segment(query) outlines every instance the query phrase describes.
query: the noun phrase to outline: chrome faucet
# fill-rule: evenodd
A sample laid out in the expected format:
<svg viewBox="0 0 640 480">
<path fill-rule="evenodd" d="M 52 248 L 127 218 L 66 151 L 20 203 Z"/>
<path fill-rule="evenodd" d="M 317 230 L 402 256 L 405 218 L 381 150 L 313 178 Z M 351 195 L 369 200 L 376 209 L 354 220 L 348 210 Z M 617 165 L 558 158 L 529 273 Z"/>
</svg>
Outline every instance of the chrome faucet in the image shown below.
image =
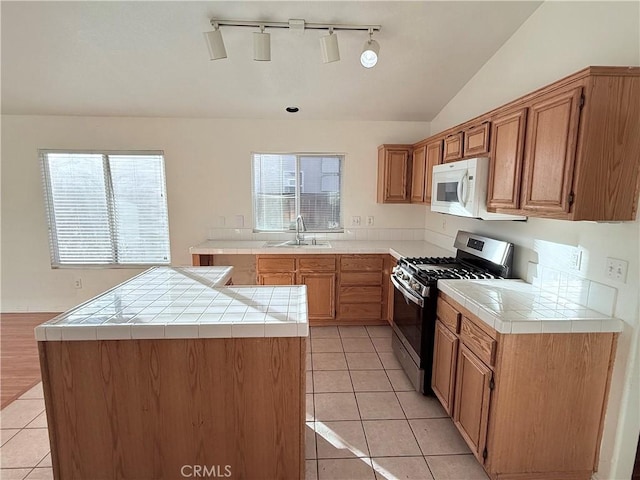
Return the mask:
<svg viewBox="0 0 640 480">
<path fill-rule="evenodd" d="M 302 215 L 298 215 L 296 219 L 296 245 L 300 245 L 304 239 L 304 235 L 300 232 L 304 232 L 306 231 L 306 227 Z"/>
</svg>

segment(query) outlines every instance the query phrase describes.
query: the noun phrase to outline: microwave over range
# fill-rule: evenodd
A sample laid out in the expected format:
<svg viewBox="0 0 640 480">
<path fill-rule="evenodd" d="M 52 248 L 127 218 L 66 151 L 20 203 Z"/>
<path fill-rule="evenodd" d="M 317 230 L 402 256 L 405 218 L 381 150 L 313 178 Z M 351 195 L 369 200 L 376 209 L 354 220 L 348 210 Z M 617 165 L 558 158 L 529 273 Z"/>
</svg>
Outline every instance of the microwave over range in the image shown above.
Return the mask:
<svg viewBox="0 0 640 480">
<path fill-rule="evenodd" d="M 487 212 L 486 205 L 489 171 L 489 157 L 479 157 L 433 166 L 431 211 L 445 213 L 460 216 L 478 218 L 486 220 L 526 220 L 525 216 L 520 216 Z"/>
</svg>

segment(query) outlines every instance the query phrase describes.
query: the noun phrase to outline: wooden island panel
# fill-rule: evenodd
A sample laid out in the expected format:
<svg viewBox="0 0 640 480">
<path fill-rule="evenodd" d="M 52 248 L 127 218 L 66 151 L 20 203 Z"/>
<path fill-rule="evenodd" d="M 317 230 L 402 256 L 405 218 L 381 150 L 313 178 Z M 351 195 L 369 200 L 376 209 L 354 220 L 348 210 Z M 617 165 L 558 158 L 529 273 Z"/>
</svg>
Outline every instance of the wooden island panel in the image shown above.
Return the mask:
<svg viewBox="0 0 640 480">
<path fill-rule="evenodd" d="M 302 478 L 304 470 L 305 360 L 305 337 L 280 338 L 181 339 L 38 342 L 51 445 L 54 477 L 58 479 L 180 479 L 182 466 L 216 466 L 223 475 L 228 464 L 232 478 L 258 478 L 285 479 Z"/>
</svg>

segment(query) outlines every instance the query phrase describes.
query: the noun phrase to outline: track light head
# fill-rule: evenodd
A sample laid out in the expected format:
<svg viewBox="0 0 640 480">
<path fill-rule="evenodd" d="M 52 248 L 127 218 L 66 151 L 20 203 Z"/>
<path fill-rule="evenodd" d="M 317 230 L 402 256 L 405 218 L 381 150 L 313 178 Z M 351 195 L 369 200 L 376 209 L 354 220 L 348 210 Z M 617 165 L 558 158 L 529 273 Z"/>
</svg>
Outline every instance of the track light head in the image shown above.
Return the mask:
<svg viewBox="0 0 640 480">
<path fill-rule="evenodd" d="M 270 38 L 270 33 L 264 33 L 264 26 L 260 26 L 260 32 L 253 32 L 253 39 L 254 61 L 271 61 Z"/>
<path fill-rule="evenodd" d="M 377 41 L 373 40 L 372 37 L 373 32 L 371 29 L 369 32 L 370 39 L 365 42 L 361 55 L 360 60 L 363 67 L 368 68 L 372 68 L 377 64 L 380 47 Z"/>
<path fill-rule="evenodd" d="M 209 50 L 210 60 L 215 60 L 227 58 L 227 54 L 221 32 L 216 24 L 214 31 L 206 32 L 204 34 L 208 49 Z"/>
<path fill-rule="evenodd" d="M 323 63 L 329 63 L 334 62 L 340 60 L 337 34 L 333 33 L 333 28 L 329 28 L 329 35 L 324 36 L 320 37 L 321 53 Z"/>
</svg>

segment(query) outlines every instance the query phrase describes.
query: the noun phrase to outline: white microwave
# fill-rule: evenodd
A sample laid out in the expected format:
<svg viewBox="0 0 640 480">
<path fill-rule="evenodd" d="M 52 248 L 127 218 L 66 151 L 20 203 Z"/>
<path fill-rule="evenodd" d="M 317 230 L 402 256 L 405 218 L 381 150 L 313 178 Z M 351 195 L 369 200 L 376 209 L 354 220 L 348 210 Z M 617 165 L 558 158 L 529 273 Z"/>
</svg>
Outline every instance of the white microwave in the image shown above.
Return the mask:
<svg viewBox="0 0 640 480">
<path fill-rule="evenodd" d="M 433 166 L 431 211 L 466 217 L 478 218 L 488 220 L 526 220 L 527 217 L 512 215 L 491 213 L 486 211 L 486 204 L 489 170 L 489 157 L 479 157 Z"/>
</svg>

